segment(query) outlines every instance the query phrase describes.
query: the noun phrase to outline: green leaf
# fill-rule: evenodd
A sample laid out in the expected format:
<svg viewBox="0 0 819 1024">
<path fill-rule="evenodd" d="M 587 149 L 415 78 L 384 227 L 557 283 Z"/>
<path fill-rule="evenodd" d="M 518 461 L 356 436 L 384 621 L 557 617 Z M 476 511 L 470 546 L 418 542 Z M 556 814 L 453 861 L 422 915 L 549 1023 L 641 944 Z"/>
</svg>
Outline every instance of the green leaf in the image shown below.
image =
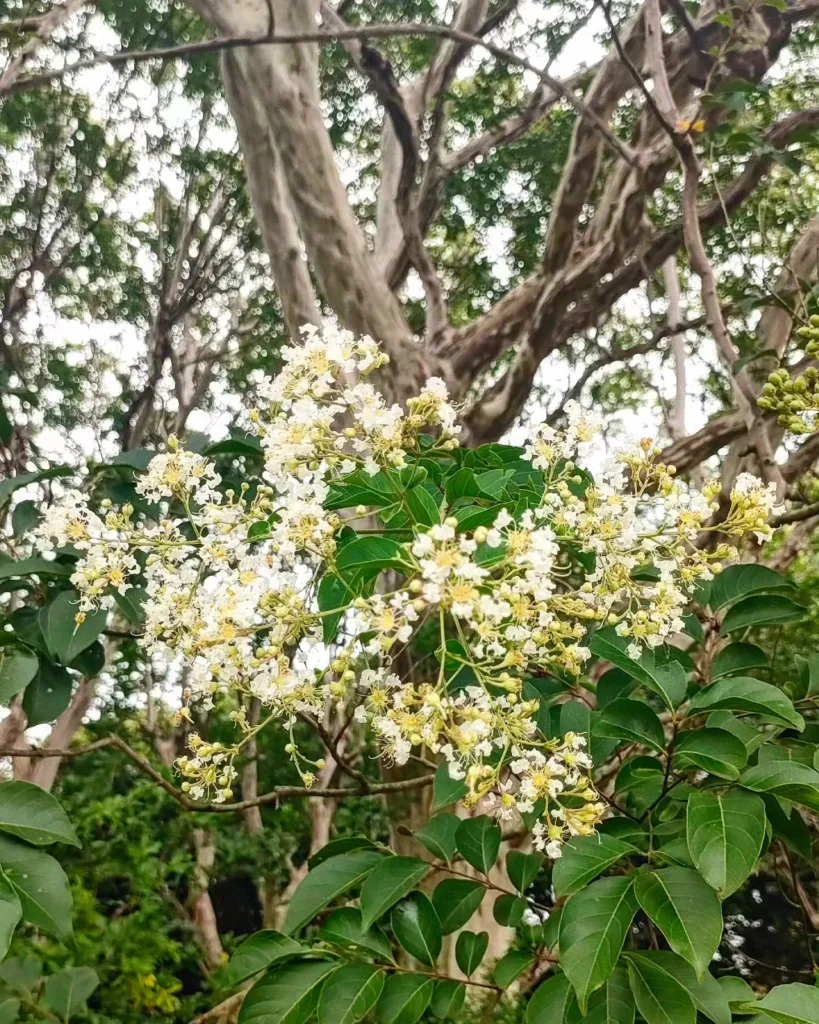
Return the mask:
<svg viewBox="0 0 819 1024">
<path fill-rule="evenodd" d="M 607 877 L 594 882 L 570 897 L 563 910 L 560 923 L 559 944 L 563 968 L 576 992 L 581 1011 L 585 1013 L 589 995 L 602 986 L 613 970 L 637 907 L 632 877 Z"/>
<path fill-rule="evenodd" d="M 451 779 L 448 763 L 444 762 L 437 769 L 433 782 L 433 801 L 432 812 L 437 811 L 444 807 L 457 803 L 467 794 L 467 787 L 465 781 L 461 779 Z"/>
<path fill-rule="evenodd" d="M 336 560 L 336 567 L 339 573 L 346 577 L 354 570 L 362 570 L 368 573 L 376 573 L 388 569 L 407 570 L 409 563 L 409 557 L 403 545 L 386 537 L 368 536 L 359 538 L 345 545 L 340 551 Z"/>
<path fill-rule="evenodd" d="M 708 605 L 716 611 L 736 601 L 754 594 L 767 594 L 793 591 L 793 585 L 777 572 L 763 565 L 755 563 L 742 563 L 727 567 L 711 582 L 708 592 Z"/>
<path fill-rule="evenodd" d="M 450 1018 L 457 1019 L 465 1002 L 466 988 L 463 983 L 453 980 L 441 980 L 436 982 L 429 1008 L 433 1015 L 441 1019 Z"/>
<path fill-rule="evenodd" d="M 794 708 L 792 703 L 782 691 L 772 685 L 751 677 L 731 677 L 713 683 L 699 691 L 689 705 L 689 716 L 701 711 L 711 711 L 722 710 L 743 712 L 760 715 L 801 731 L 804 727 L 804 719 Z"/>
<path fill-rule="evenodd" d="M 411 890 L 430 871 L 430 864 L 413 857 L 394 856 L 384 858 L 369 874 L 362 885 L 360 899 L 362 918 L 362 928 L 366 930 L 384 913 Z"/>
<path fill-rule="evenodd" d="M 482 815 L 461 821 L 456 833 L 456 843 L 459 852 L 469 864 L 478 870 L 488 874 L 498 857 L 502 835 L 499 825 L 492 818 Z"/>
<path fill-rule="evenodd" d="M 38 659 L 35 653 L 25 647 L 14 645 L 0 647 L 0 703 L 7 706 L 12 698 L 25 689 L 37 673 L 39 665 Z"/>
<path fill-rule="evenodd" d="M 378 1024 L 416 1024 L 427 1008 L 432 997 L 434 984 L 433 980 L 419 974 L 402 973 L 389 976 L 376 1007 L 375 1017 Z M 239 1024 L 245 1024 L 240 1019 Z"/>
<path fill-rule="evenodd" d="M 362 882 L 373 868 L 381 862 L 382 855 L 373 849 L 359 849 L 324 861 L 310 871 L 297 888 L 288 907 L 284 928 L 285 934 L 292 934 L 305 925 L 334 900 Z"/>
<path fill-rule="evenodd" d="M 96 641 L 82 652 L 70 663 L 69 667 L 78 672 L 86 679 L 94 679 L 101 673 L 104 667 L 106 656 L 104 646 L 98 641 Z"/>
<path fill-rule="evenodd" d="M 421 485 L 407 490 L 405 494 L 406 501 L 415 522 L 424 526 L 431 526 L 440 522 L 440 509 L 433 496 L 425 486 Z"/>
<path fill-rule="evenodd" d="M 502 926 L 514 928 L 520 923 L 527 906 L 525 900 L 510 893 L 503 893 L 496 899 L 493 908 L 493 915 L 496 922 Z"/>
<path fill-rule="evenodd" d="M 535 956 L 523 950 L 511 950 L 498 960 L 493 971 L 493 981 L 501 988 L 507 988 L 535 963 Z"/>
<path fill-rule="evenodd" d="M 79 595 L 72 590 L 62 592 L 40 610 L 40 626 L 51 656 L 64 664 L 68 664 L 74 660 L 78 654 L 95 641 L 105 627 L 108 612 L 102 609 L 87 614 L 80 626 L 76 622 L 75 617 L 79 610 Z"/>
<path fill-rule="evenodd" d="M 458 936 L 456 944 L 456 961 L 461 971 L 469 977 L 478 969 L 488 948 L 489 938 L 487 931 L 476 933 L 468 931 L 462 931 Z"/>
<path fill-rule="evenodd" d="M 344 607 L 358 595 L 357 587 L 353 581 L 346 581 L 331 573 L 325 573 L 320 580 L 317 595 L 319 611 L 324 612 L 336 612 L 331 615 L 325 615 L 322 619 L 322 630 L 324 644 L 330 644 L 335 640 L 341 620 L 345 614 Z"/>
<path fill-rule="evenodd" d="M 72 933 L 72 900 L 69 884 L 65 874 L 59 863 L 48 854 L 14 838 L 0 835 L 0 864 L 8 880 L 19 896 L 25 920 L 60 938 L 70 937 Z"/>
<path fill-rule="evenodd" d="M 574 993 L 566 974 L 557 974 L 547 978 L 535 991 L 527 1006 L 526 1013 L 526 1024 L 563 1024 L 568 1008 L 574 1001 Z M 623 1024 L 629 1024 L 626 1020 Z"/>
<path fill-rule="evenodd" d="M 21 1003 L 19 999 L 11 995 L 0 993 L 0 1024 L 15 1024 L 18 1017 Z"/>
<path fill-rule="evenodd" d="M 38 672 L 26 689 L 23 698 L 23 707 L 26 713 L 29 727 L 52 722 L 67 708 L 71 700 L 72 686 L 71 676 L 63 667 L 41 660 Z"/>
<path fill-rule="evenodd" d="M 696 1024 L 696 1007 L 690 994 L 683 984 L 646 957 L 628 953 L 627 958 L 629 979 L 637 1007 L 647 1024 Z"/>
<path fill-rule="evenodd" d="M 12 939 L 14 930 L 22 917 L 22 908 L 20 899 L 17 892 L 0 868 L 0 961 L 6 956 Z"/>
<path fill-rule="evenodd" d="M 506 869 L 511 882 L 519 893 L 523 894 L 536 879 L 543 865 L 543 855 L 536 853 L 525 853 L 514 849 L 506 855 Z"/>
<path fill-rule="evenodd" d="M 776 797 L 766 794 L 762 796 L 766 807 L 766 814 L 774 835 L 785 843 L 789 849 L 808 860 L 812 861 L 812 838 L 810 830 L 799 813 L 795 808 L 791 809 L 790 814 L 786 814 Z"/>
<path fill-rule="evenodd" d="M 371 964 L 359 963 L 351 963 L 341 967 L 328 978 L 321 990 L 318 1007 L 318 1024 L 354 1024 L 364 1018 L 377 1001 L 384 987 L 385 977 L 383 970 Z"/>
<path fill-rule="evenodd" d="M 73 566 L 60 562 L 37 557 L 32 557 L 27 559 L 11 562 L 0 562 L 0 580 L 33 575 L 48 577 L 62 577 L 66 578 L 72 576 L 75 570 Z"/>
<path fill-rule="evenodd" d="M 674 951 L 693 965 L 699 978 L 704 975 L 721 940 L 723 923 L 720 903 L 714 891 L 695 871 L 682 867 L 671 866 L 658 871 L 645 869 L 637 874 L 634 884 L 636 897 L 644 911 L 660 929 Z"/>
<path fill-rule="evenodd" d="M 327 860 L 355 850 L 364 849 L 376 850 L 375 844 L 365 836 L 357 835 L 352 835 L 333 840 L 326 844 L 308 859 L 308 866 L 310 871 L 314 870 L 318 865 Z"/>
<path fill-rule="evenodd" d="M 553 865 L 552 880 L 555 896 L 559 898 L 577 892 L 618 860 L 634 852 L 633 847 L 623 841 L 601 833 L 592 835 L 575 837 L 563 845 L 561 857 Z"/>
<path fill-rule="evenodd" d="M 713 728 L 703 728 L 678 734 L 674 750 L 674 756 L 678 769 L 692 765 L 709 773 L 731 781 L 736 780 L 747 763 L 748 753 L 744 743 L 737 737 L 726 730 Z"/>
<path fill-rule="evenodd" d="M 568 1005 L 566 1024 L 618 1024 L 633 1024 L 635 1015 L 635 1001 L 630 987 L 627 968 L 618 964 L 603 986 L 591 995 L 587 1013 L 582 1017 L 576 1003 Z"/>
<path fill-rule="evenodd" d="M 0 829 L 37 846 L 46 845 L 55 842 L 63 842 L 77 847 L 81 845 L 65 812 L 55 797 L 38 786 L 24 781 L 15 780 L 0 784 Z"/>
<path fill-rule="evenodd" d="M 745 771 L 739 781 L 740 785 L 755 792 L 768 794 L 794 802 L 819 811 L 819 772 L 795 761 L 766 761 Z"/>
<path fill-rule="evenodd" d="M 685 670 L 678 661 L 663 662 L 659 660 L 658 653 L 654 651 L 644 653 L 638 661 L 631 658 L 626 652 L 628 641 L 623 637 L 618 636 L 613 627 L 607 627 L 594 634 L 589 643 L 589 647 L 592 653 L 618 667 L 659 695 L 670 709 L 676 708 L 685 698 L 687 687 Z"/>
<path fill-rule="evenodd" d="M 145 621 L 144 605 L 147 598 L 147 593 L 144 587 L 135 586 L 123 593 L 113 590 L 114 601 L 131 624 L 142 627 Z"/>
<path fill-rule="evenodd" d="M 84 1009 L 88 998 L 95 991 L 99 984 L 99 978 L 95 971 L 89 967 L 72 967 L 46 978 L 42 1003 L 67 1024 L 72 1016 Z"/>
<path fill-rule="evenodd" d="M 687 803 L 687 842 L 689 851 L 699 873 L 722 899 L 735 892 L 755 869 L 766 830 L 765 806 L 761 798 L 740 790 L 733 789 L 716 794 L 706 790 L 692 793 Z"/>
<path fill-rule="evenodd" d="M 34 991 L 41 979 L 43 968 L 42 962 L 34 956 L 8 958 L 0 966 L 0 984 L 14 993 L 22 996 L 30 1001 Z"/>
<path fill-rule="evenodd" d="M 769 663 L 767 655 L 758 646 L 748 643 L 736 642 L 728 645 L 716 655 L 711 666 L 710 681 L 715 681 L 722 677 L 742 673 L 754 668 L 766 668 Z"/>
<path fill-rule="evenodd" d="M 661 752 L 665 749 L 664 731 L 661 722 L 650 706 L 643 702 L 621 697 L 606 705 L 597 718 L 594 727 L 594 736 L 643 744 Z"/>
<path fill-rule="evenodd" d="M 434 966 L 442 948 L 442 927 L 433 905 L 424 893 L 416 890 L 395 906 L 391 916 L 392 929 L 399 944 L 419 960 L 429 966 Z"/>
<path fill-rule="evenodd" d="M 251 988 L 243 1002 L 239 1013 L 238 1024 L 303 1024 L 312 1017 L 317 1007 L 322 987 L 330 974 L 338 969 L 337 962 L 317 961 L 301 961 L 273 967 Z"/>
<path fill-rule="evenodd" d="M 226 971 L 225 982 L 226 987 L 234 987 L 258 972 L 266 969 L 278 961 L 306 953 L 306 947 L 277 931 L 267 929 L 255 933 L 241 943 L 232 955 Z"/>
<path fill-rule="evenodd" d="M 456 931 L 468 922 L 483 900 L 485 889 L 479 882 L 463 879 L 451 878 L 444 880 L 437 885 L 432 895 L 432 902 L 440 920 L 441 930 L 446 935 Z"/>
<path fill-rule="evenodd" d="M 805 609 L 783 595 L 763 595 L 750 597 L 732 606 L 725 615 L 720 628 L 722 633 L 729 633 L 754 626 L 780 624 L 801 620 L 805 614 Z"/>
<path fill-rule="evenodd" d="M 362 928 L 362 917 L 359 908 L 347 906 L 333 911 L 323 922 L 318 934 L 321 940 L 338 945 L 345 950 L 356 949 L 367 952 L 377 957 L 393 960 L 392 947 L 388 938 L 380 929 L 374 926 L 365 931 Z"/>
<path fill-rule="evenodd" d="M 741 1005 L 749 1002 L 755 1002 L 756 994 L 747 981 L 741 978 L 732 976 L 726 976 L 718 979 L 718 983 L 724 995 L 728 1002 L 730 1011 L 738 1012 Z"/>
<path fill-rule="evenodd" d="M 421 828 L 414 833 L 415 838 L 434 856 L 449 862 L 457 855 L 457 849 L 455 835 L 461 820 L 454 814 L 446 812 L 438 814 L 432 818 Z"/>
<path fill-rule="evenodd" d="M 776 986 L 767 993 L 764 998 L 747 1008 L 756 1011 L 762 1011 L 779 1024 L 819 1024 L 819 991 L 816 987 L 798 983 Z"/>
</svg>

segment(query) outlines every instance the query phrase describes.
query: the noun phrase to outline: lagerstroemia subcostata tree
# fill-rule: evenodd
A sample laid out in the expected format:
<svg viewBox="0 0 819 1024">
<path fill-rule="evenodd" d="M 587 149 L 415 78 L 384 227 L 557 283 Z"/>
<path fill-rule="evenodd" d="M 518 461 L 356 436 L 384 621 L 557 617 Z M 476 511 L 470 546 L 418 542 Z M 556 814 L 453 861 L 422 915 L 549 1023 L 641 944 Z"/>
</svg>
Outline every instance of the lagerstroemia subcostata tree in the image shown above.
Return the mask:
<svg viewBox="0 0 819 1024">
<path fill-rule="evenodd" d="M 777 843 L 791 856 L 810 856 L 810 833 L 801 813 L 819 809 L 819 778 L 813 734 L 819 683 L 810 665 L 789 694 L 760 678 L 769 668 L 765 651 L 740 639 L 751 626 L 799 618 L 786 580 L 763 566 L 738 563 L 736 544 L 769 539 L 777 489 L 746 474 L 737 480 L 724 518 L 712 525 L 719 483 L 696 490 L 680 482 L 649 439 L 618 450 L 595 475 L 582 468 L 600 425 L 575 404 L 565 432 L 539 426 L 523 449 L 498 443 L 462 450 L 456 413 L 441 379 L 431 378 L 405 408 L 387 404 L 367 379 L 386 363 L 377 345 L 327 324 L 284 353 L 285 369 L 261 388 L 266 405 L 249 413 L 265 459 L 263 475 L 223 482 L 213 459 L 172 442 L 136 481 L 134 503 L 119 507 L 86 491 L 69 491 L 45 510 L 36 544 L 54 559 L 19 567 L 19 574 L 67 575 L 73 587 L 54 596 L 42 619 L 45 643 L 68 642 L 55 656 L 70 665 L 104 628 L 108 610 L 143 602 L 142 643 L 189 668 L 186 701 L 229 701 L 238 734 L 235 744 L 212 743 L 194 733 L 178 766 L 182 804 L 223 814 L 234 808 L 234 762 L 261 727 L 288 729 L 288 751 L 309 794 L 323 765 L 300 751 L 294 728 L 301 718 L 316 727 L 332 705 L 349 727 L 371 730 L 383 761 L 420 764 L 423 773 L 408 783 L 372 784 L 329 745 L 352 784 L 370 792 L 432 788 L 434 814 L 412 837 L 421 856 L 398 855 L 362 836 L 338 839 L 317 852 L 289 904 L 283 932 L 261 931 L 237 949 L 228 976 L 235 985 L 261 974 L 243 1002 L 239 1020 L 359 1021 L 417 1021 L 425 1012 L 457 1018 L 466 997 L 498 1000 L 512 984 L 536 987 L 525 1012 L 532 1024 L 555 1019 L 691 1021 L 701 1012 L 716 1023 L 759 1012 L 786 1022 L 818 1019 L 819 990 L 803 984 L 780 985 L 760 1000 L 740 977 L 718 983 L 707 971 L 723 935 L 721 901 L 741 887 Z M 519 946 L 483 968 L 489 936 L 465 928 L 486 897 L 499 925 L 521 928 Z M 530 832 L 535 852 L 510 851 L 503 885 L 492 874 L 506 828 Z M 546 921 L 527 891 L 548 862 L 557 906 Z M 24 632 L 8 641 L 22 687 L 24 661 L 38 658 Z M 647 915 L 654 940 L 644 949 L 629 928 L 638 910 Z M 595 657 L 614 667 L 594 683 L 587 670 Z M 261 702 L 262 721 L 246 720 L 247 698 Z M 457 932 L 452 973 L 443 939 Z"/>
</svg>

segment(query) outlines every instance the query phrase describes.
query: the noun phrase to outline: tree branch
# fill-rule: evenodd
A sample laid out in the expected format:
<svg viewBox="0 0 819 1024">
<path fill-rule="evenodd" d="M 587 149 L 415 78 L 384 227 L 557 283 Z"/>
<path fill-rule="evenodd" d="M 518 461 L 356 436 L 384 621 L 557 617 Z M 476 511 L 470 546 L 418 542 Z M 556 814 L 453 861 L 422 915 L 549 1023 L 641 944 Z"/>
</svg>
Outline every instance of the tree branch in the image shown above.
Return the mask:
<svg viewBox="0 0 819 1024">
<path fill-rule="evenodd" d="M 199 813 L 232 813 L 244 811 L 250 807 L 277 803 L 284 799 L 306 799 L 323 798 L 332 799 L 357 795 L 378 795 L 422 789 L 432 784 L 433 774 L 395 782 L 370 783 L 367 790 L 349 787 L 310 789 L 300 786 L 279 786 L 251 800 L 221 803 L 198 803 L 192 800 L 167 780 L 143 757 L 118 736 L 110 736 L 83 746 L 63 748 L 0 748 L 0 757 L 16 758 L 20 757 L 33 759 L 54 757 L 73 758 L 108 748 L 118 749 L 144 774 L 176 801 L 184 810 Z"/>
</svg>

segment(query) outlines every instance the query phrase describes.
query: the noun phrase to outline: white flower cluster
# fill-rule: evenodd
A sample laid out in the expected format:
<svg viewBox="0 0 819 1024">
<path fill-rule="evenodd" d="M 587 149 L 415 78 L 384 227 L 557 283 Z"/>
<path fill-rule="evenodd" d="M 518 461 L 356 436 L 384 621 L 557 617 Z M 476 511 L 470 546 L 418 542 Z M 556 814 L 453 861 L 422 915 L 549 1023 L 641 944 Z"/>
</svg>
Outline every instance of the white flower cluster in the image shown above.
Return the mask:
<svg viewBox="0 0 819 1024">
<path fill-rule="evenodd" d="M 447 760 L 451 777 L 466 779 L 469 803 L 494 797 L 502 814 L 540 812 L 535 842 L 555 857 L 564 838 L 591 831 L 602 814 L 582 736 L 545 740 L 534 723 L 539 703 L 523 694 L 526 678 L 558 671 L 577 675 L 590 654 L 582 642 L 594 625 L 614 624 L 635 657 L 680 629 L 682 609 L 697 581 L 710 578 L 735 551 L 725 544 L 704 552 L 695 543 L 715 507 L 713 487 L 698 495 L 679 485 L 649 440 L 620 452 L 594 483 L 573 462 L 599 434 L 599 425 L 575 404 L 568 406 L 568 430 L 536 429 L 525 451 L 543 496 L 523 511 L 503 508 L 485 525 L 464 532 L 456 513 L 420 526 L 393 475 L 434 459 L 451 462 L 459 428 L 443 382 L 433 378 L 405 408 L 388 405 L 365 376 L 387 362 L 375 344 L 330 325 L 305 330 L 304 344 L 284 350 L 284 370 L 261 389 L 268 406 L 250 413 L 264 451 L 264 483 L 225 490 L 212 462 L 169 439 L 168 451 L 154 458 L 137 488 L 158 507 L 158 518 L 136 517 L 131 506 L 94 513 L 83 495 L 71 492 L 47 512 L 38 532 L 51 546 L 73 545 L 81 554 L 73 578 L 85 610 L 109 603 L 142 572 L 147 593 L 144 643 L 148 649 L 185 662 L 193 696 L 209 702 L 221 693 L 241 697 L 233 716 L 245 737 L 231 748 L 194 739 L 193 757 L 180 759 L 185 790 L 198 797 L 230 798 L 234 758 L 244 742 L 272 718 L 290 730 L 288 749 L 307 786 L 313 783 L 315 765 L 299 751 L 292 731 L 299 716 L 321 716 L 330 702 L 345 706 L 373 729 L 385 758 L 403 764 L 420 749 Z M 377 523 L 367 503 L 343 515 L 327 510 L 330 495 L 355 472 L 357 481 L 380 479 L 406 505 L 400 559 L 401 573 L 381 574 L 378 592 L 356 585 L 337 568 L 352 524 L 366 516 L 368 528 Z M 741 477 L 722 532 L 765 535 L 773 498 L 768 488 Z M 322 638 L 327 616 L 344 619 L 344 633 L 332 656 Z M 437 659 L 410 657 L 410 646 L 420 629 L 431 635 Z M 257 697 L 268 712 L 260 726 L 248 725 L 242 707 L 247 697 Z M 337 607 L 318 602 L 319 586 L 326 577 L 342 582 Z M 634 570 L 656 566 L 658 578 Z"/>
</svg>

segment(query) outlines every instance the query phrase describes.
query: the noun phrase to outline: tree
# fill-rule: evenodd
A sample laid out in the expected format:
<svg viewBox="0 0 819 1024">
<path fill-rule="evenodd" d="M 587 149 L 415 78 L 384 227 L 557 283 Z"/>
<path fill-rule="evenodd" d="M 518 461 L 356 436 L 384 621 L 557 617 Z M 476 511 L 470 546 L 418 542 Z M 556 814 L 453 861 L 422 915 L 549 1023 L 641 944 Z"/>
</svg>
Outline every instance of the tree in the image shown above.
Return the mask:
<svg viewBox="0 0 819 1024">
<path fill-rule="evenodd" d="M 23 309 L 32 310 L 32 283 L 51 302 L 69 291 L 76 315 L 132 324 L 145 343 L 138 366 L 121 375 L 122 397 L 103 410 L 111 425 L 99 463 L 121 447 L 118 465 L 95 467 L 93 488 L 122 500 L 147 457 L 128 448 L 161 443 L 199 405 L 212 406 L 214 379 L 236 391 L 254 390 L 253 367 L 270 366 L 285 329 L 294 339 L 327 308 L 357 334 L 370 333 L 392 357 L 379 371 L 379 388 L 404 402 L 429 373 L 442 375 L 459 406 L 464 441 L 475 446 L 501 438 L 522 413 L 562 424 L 568 398 L 581 397 L 606 409 L 644 404 L 655 391 L 667 443 L 662 458 L 698 483 L 706 461 L 725 448 L 717 519 L 729 513 L 735 482 L 750 467 L 796 503 L 785 515 L 797 523 L 772 558 L 786 568 L 815 523 L 810 475 L 817 450 L 815 435 L 798 446 L 756 402 L 766 373 L 776 365 L 806 369 L 813 354 L 793 327 L 811 314 L 816 267 L 814 86 L 798 63 L 811 60 L 814 10 L 810 3 L 660 10 L 658 6 L 518 13 L 516 4 L 460 3 L 452 15 L 431 5 L 197 5 L 202 21 L 181 5 L 142 10 L 72 5 L 41 13 L 9 11 L 9 61 L 2 78 L 9 145 L 28 133 L 36 166 L 48 168 L 66 157 L 52 124 L 96 141 L 77 168 L 77 196 L 90 191 L 102 159 L 120 173 L 102 181 L 110 257 L 93 263 L 94 305 L 70 261 L 41 279 L 34 264 L 48 248 L 37 225 L 58 222 L 63 207 L 75 233 L 99 247 L 99 210 L 80 210 L 59 174 L 55 192 L 23 173 L 18 203 L 26 212 L 24 244 L 9 230 L 5 363 L 3 443 L 12 489 L 49 478 L 54 463 L 33 447 L 40 427 L 26 383 L 37 382 Z M 153 142 L 123 152 L 116 128 L 120 99 L 136 80 L 196 112 L 182 145 L 164 124 L 156 167 L 172 170 L 170 188 L 156 171 L 150 218 L 109 212 Z M 76 125 L 88 108 L 82 75 L 66 68 L 61 48 L 71 42 L 87 65 L 105 62 L 90 40 L 102 22 L 129 49 L 154 51 L 133 64 L 116 55 L 114 116 L 98 132 L 97 113 Z M 555 59 L 593 15 L 609 49 L 598 64 L 562 81 L 521 55 L 534 40 Z M 69 699 L 46 747 L 63 750 L 98 690 L 93 674 L 72 690 L 57 662 L 60 699 Z M 253 225 L 231 147 L 212 140 L 226 122 L 210 54 L 220 53 L 225 97 L 235 120 L 256 218 Z M 342 723 L 318 722 L 329 742 L 321 782 L 329 784 L 349 759 L 335 739 Z M 706 365 L 704 409 L 714 418 L 689 436 L 691 377 Z M 315 853 L 329 834 L 334 800 L 312 802 Z M 84 378 L 65 361 L 61 390 L 76 388 L 75 417 L 88 416 Z M 33 719 L 19 699 L 2 730 L 12 748 Z M 58 759 L 17 760 L 18 774 L 53 782 Z M 486 254 L 489 227 L 511 232 L 501 271 Z M 544 361 L 571 374 L 564 388 L 537 383 Z M 243 768 L 242 787 L 252 804 L 256 791 L 253 756 Z M 180 737 L 157 734 L 158 755 L 173 759 Z M 27 516 L 15 495 L 16 545 L 26 542 Z M 270 261 L 278 302 L 268 300 L 260 241 Z M 660 374 L 666 355 L 675 365 L 673 396 Z M 35 607 L 59 596 L 48 586 L 33 590 Z M 121 259 L 124 243 L 147 256 L 149 264 Z M 353 160 L 361 181 L 351 190 L 341 183 Z M 261 817 L 249 806 L 245 824 L 258 833 Z M 413 17 L 425 23 L 406 30 L 395 19 Z M 63 426 L 69 409 L 46 413 Z M 110 659 L 123 637 L 106 638 Z M 201 868 L 213 853 L 203 836 Z M 128 111 L 127 124 L 151 120 Z M 296 863 L 291 889 L 306 872 Z"/>
<path fill-rule="evenodd" d="M 53 701 L 69 699 L 72 676 L 88 676 L 113 609 L 137 623 L 141 646 L 186 673 L 185 701 L 219 702 L 236 732 L 225 740 L 191 731 L 175 768 L 184 781 L 177 787 L 117 735 L 67 753 L 73 757 L 111 746 L 190 813 L 225 815 L 293 797 L 332 801 L 357 796 L 433 793 L 430 820 L 402 828 L 418 852 L 396 851 L 359 833 L 314 846 L 279 928 L 262 930 L 237 948 L 224 981 L 231 988 L 262 975 L 219 1005 L 240 1018 L 359 1020 L 458 1015 L 468 994 L 499 1001 L 512 985 L 527 993 L 527 1020 L 595 1016 L 600 1003 L 653 1023 L 762 1012 L 816 1021 L 815 989 L 799 983 L 777 985 L 759 1002 L 741 977 L 719 984 L 707 970 L 723 938 L 723 904 L 767 860 L 785 859 L 812 956 L 814 898 L 794 857 L 811 860 L 812 834 L 800 811 L 819 807 L 814 663 L 805 660 L 788 691 L 759 677 L 771 673 L 767 653 L 747 640 L 749 630 L 803 619 L 792 585 L 771 569 L 751 563 L 723 567 L 746 537 L 770 541 L 777 486 L 741 474 L 718 521 L 718 481 L 694 491 L 676 478 L 650 440 L 627 446 L 595 477 L 577 465 L 601 427 L 575 403 L 565 432 L 541 425 L 523 449 L 499 443 L 461 449 L 456 413 L 435 377 L 403 409 L 390 407 L 367 380 L 385 361 L 375 344 L 327 324 L 284 353 L 285 369 L 261 388 L 266 406 L 249 414 L 267 482 L 253 469 L 250 438 L 213 445 L 209 456 L 186 450 L 173 439 L 126 488 L 133 500 L 113 506 L 105 486 L 67 492 L 45 511 L 34 542 L 54 554 L 4 565 L 15 589 L 41 581 L 33 602 L 9 619 L 0 678 L 7 697 L 22 689 L 29 719 L 48 719 Z M 8 934 L 21 917 L 40 927 L 66 929 L 65 895 L 54 916 L 56 861 L 41 865 L 21 842 L 77 841 L 57 801 L 28 782 L 0 786 L 0 826 L 17 839 L 0 843 L 0 861 L 18 904 Z M 235 801 L 240 763 L 265 728 L 279 725 L 300 783 Z M 187 905 L 207 965 L 217 970 L 223 955 L 208 887 L 215 847 L 207 829 L 196 826 Z M 350 730 L 366 725 L 382 760 L 420 766 L 408 779 L 381 781 L 356 766 Z M 497 925 L 522 929 L 512 950 L 491 949 L 489 932 L 464 930 L 491 895 Z M 536 850 L 511 849 L 498 871 L 504 821 L 531 838 Z M 546 854 L 555 903 L 531 895 Z M 649 921 L 647 936 L 627 938 L 638 909 Z M 176 720 L 195 724 L 187 702 Z M 701 532 L 726 539 L 703 546 Z M 26 756 L 65 756 L 47 748 Z M 317 736 L 329 756 L 314 756 Z M 28 1002 L 41 1006 L 32 981 Z"/>
</svg>

